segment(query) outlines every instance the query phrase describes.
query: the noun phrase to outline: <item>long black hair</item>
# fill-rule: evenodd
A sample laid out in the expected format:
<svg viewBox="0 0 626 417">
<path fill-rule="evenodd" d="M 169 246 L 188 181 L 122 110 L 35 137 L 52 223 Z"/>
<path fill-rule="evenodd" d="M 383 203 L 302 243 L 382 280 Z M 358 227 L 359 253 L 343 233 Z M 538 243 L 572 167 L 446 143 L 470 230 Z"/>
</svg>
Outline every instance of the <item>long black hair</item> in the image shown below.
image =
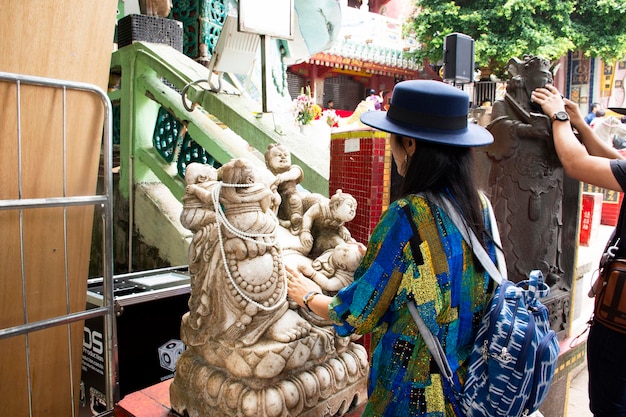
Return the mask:
<svg viewBox="0 0 626 417">
<path fill-rule="evenodd" d="M 479 238 L 486 232 L 483 217 L 483 212 L 478 193 L 478 189 L 474 172 L 474 154 L 473 148 L 452 146 L 417 140 L 415 152 L 409 160 L 400 192 L 402 196 L 412 194 L 429 192 L 435 194 L 444 194 L 450 197 L 460 210 L 469 227 L 471 227 Z M 398 145 L 402 143 L 402 136 L 392 134 L 392 140 L 397 140 Z"/>
</svg>

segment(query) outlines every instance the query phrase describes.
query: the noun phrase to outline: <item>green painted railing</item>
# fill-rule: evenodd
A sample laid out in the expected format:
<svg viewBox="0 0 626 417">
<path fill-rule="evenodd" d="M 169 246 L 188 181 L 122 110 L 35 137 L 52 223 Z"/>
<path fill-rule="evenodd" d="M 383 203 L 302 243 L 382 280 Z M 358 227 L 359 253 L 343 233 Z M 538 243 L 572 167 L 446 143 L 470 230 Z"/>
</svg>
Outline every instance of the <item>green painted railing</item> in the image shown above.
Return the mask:
<svg viewBox="0 0 626 417">
<path fill-rule="evenodd" d="M 270 143 L 291 141 L 289 135 L 277 133 L 271 114 L 261 114 L 261 105 L 245 95 L 209 92 L 206 83 L 196 81 L 208 79 L 209 73 L 207 68 L 166 45 L 136 42 L 113 52 L 110 72 L 120 79 L 119 84 L 108 93 L 119 113 L 120 178 L 120 192 L 127 198 L 135 183 L 160 182 L 167 186 L 179 201 L 184 192 L 183 174 L 186 164 L 197 161 L 219 166 L 234 158 L 248 158 L 258 165 L 265 166 L 261 156 Z M 297 137 L 291 149 L 293 163 L 301 166 L 304 171 L 303 187 L 313 192 L 328 196 L 328 173 L 319 167 L 319 155 L 309 152 L 304 145 L 299 147 Z M 186 100 L 196 104 L 190 112 L 183 104 L 181 92 L 186 88 Z"/>
</svg>

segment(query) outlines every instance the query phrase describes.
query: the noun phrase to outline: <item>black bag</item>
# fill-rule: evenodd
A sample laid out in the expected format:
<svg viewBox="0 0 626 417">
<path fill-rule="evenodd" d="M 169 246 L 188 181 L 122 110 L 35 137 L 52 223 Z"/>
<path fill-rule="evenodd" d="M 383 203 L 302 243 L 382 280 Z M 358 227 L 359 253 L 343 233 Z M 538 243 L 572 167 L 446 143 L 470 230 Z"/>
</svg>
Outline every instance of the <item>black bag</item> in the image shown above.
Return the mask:
<svg viewBox="0 0 626 417">
<path fill-rule="evenodd" d="M 598 282 L 594 285 L 595 293 L 595 300 L 594 319 L 605 326 L 621 333 L 626 333 L 626 259 L 615 259 L 608 262 L 602 269 Z"/>
</svg>

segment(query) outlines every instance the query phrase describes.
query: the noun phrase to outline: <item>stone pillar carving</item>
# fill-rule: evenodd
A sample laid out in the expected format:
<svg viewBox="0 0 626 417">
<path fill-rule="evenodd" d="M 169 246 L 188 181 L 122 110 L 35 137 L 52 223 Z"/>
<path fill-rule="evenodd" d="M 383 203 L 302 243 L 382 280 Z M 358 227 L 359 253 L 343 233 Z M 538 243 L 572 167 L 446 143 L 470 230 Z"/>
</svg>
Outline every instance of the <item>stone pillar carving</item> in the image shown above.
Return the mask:
<svg viewBox="0 0 626 417">
<path fill-rule="evenodd" d="M 523 60 L 512 58 L 508 66 L 509 80 L 504 98 L 496 101 L 493 105 L 491 120 L 487 127 L 494 136 L 494 143 L 483 149 L 483 157 L 487 157 L 487 172 L 482 175 L 497 217 L 507 260 L 508 278 L 515 282 L 523 281 L 532 269 L 541 269 L 551 289 L 551 294 L 545 303 L 551 311 L 553 329 L 563 338 L 569 327 L 570 291 L 576 269 L 574 263 L 577 244 L 573 240 L 578 222 L 577 211 L 571 209 L 571 202 L 578 196 L 578 189 L 566 176 L 554 148 L 550 118 L 541 112 L 541 108 L 530 101 L 531 92 L 536 88 L 554 82 L 549 61 L 537 56 L 525 56 Z"/>
</svg>

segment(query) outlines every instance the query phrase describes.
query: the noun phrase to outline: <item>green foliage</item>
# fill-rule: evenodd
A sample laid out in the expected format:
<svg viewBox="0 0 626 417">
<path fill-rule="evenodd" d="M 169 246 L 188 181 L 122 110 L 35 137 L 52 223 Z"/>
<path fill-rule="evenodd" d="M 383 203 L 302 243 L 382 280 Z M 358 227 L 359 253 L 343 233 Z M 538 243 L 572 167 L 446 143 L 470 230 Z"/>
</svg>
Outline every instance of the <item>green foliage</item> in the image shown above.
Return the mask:
<svg viewBox="0 0 626 417">
<path fill-rule="evenodd" d="M 586 56 L 598 56 L 609 62 L 616 59 L 623 59 L 626 54 L 626 5 L 623 1 L 609 0 L 579 0 L 577 10 L 572 14 L 573 40 L 579 50 L 584 51 Z"/>
<path fill-rule="evenodd" d="M 622 1 L 610 0 L 463 0 L 456 1 L 436 0 L 416 0 L 415 4 L 418 11 L 405 28 L 405 34 L 413 34 L 423 47 L 411 54 L 420 61 L 426 59 L 432 63 L 441 63 L 443 56 L 443 43 L 446 35 L 456 32 L 466 34 L 475 40 L 475 62 L 477 67 L 489 67 L 497 76 L 503 76 L 508 59 L 515 57 L 521 58 L 528 54 L 541 56 L 550 60 L 556 60 L 570 51 L 581 50 L 588 56 L 598 57 L 610 61 L 626 56 L 626 6 Z"/>
</svg>

